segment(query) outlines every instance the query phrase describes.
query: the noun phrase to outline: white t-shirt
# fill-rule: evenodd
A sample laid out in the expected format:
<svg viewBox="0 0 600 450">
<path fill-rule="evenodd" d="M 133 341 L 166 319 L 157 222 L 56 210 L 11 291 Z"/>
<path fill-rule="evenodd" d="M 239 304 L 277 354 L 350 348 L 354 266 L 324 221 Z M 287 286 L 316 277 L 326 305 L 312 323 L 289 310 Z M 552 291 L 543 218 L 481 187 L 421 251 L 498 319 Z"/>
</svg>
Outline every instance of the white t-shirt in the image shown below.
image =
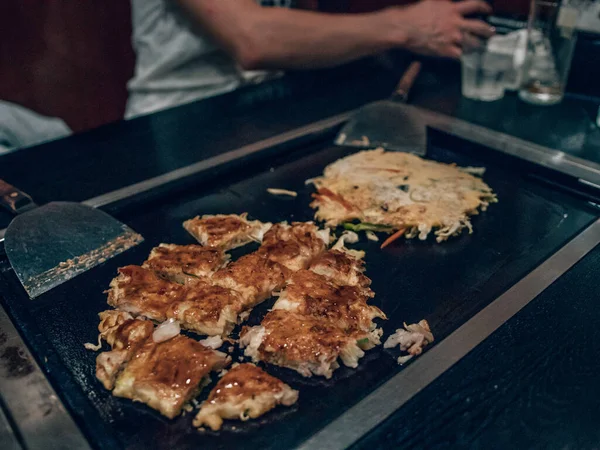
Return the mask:
<svg viewBox="0 0 600 450">
<path fill-rule="evenodd" d="M 129 95 L 125 116 L 127 118 L 156 111 L 234 90 L 244 83 L 257 82 L 265 78 L 265 72 L 245 72 L 239 69 L 231 58 L 224 52 L 216 47 L 188 17 L 181 9 L 174 0 L 131 0 L 133 31 L 132 41 L 136 56 L 135 74 L 128 84 Z M 265 6 L 291 6 L 293 0 L 257 0 Z"/>
</svg>

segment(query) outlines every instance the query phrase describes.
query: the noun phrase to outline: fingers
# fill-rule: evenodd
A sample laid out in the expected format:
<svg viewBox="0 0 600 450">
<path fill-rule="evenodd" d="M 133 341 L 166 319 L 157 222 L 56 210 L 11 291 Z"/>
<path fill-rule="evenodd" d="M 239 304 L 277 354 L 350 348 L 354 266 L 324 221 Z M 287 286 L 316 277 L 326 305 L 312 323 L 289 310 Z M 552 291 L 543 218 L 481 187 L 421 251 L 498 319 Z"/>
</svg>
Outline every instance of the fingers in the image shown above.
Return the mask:
<svg viewBox="0 0 600 450">
<path fill-rule="evenodd" d="M 495 33 L 495 28 L 484 22 L 479 20 L 470 20 L 466 19 L 461 22 L 460 27 L 462 31 L 468 32 L 474 35 L 486 38 L 492 37 Z"/>
<path fill-rule="evenodd" d="M 481 0 L 466 0 L 455 3 L 455 7 L 457 12 L 464 16 L 474 14 L 491 14 L 492 10 L 488 3 Z"/>
<path fill-rule="evenodd" d="M 464 37 L 462 32 L 458 31 L 455 32 L 455 33 L 451 35 L 450 39 L 450 43 L 454 45 L 456 45 L 460 47 L 462 45 Z"/>
<path fill-rule="evenodd" d="M 464 33 L 463 36 L 462 46 L 461 44 L 462 49 L 466 49 L 470 50 L 479 48 L 483 48 L 486 46 L 486 42 L 474 35 L 469 33 Z"/>
<path fill-rule="evenodd" d="M 459 59 L 462 55 L 462 51 L 461 47 L 454 45 L 449 48 L 447 52 L 447 57 L 455 59 Z"/>
</svg>

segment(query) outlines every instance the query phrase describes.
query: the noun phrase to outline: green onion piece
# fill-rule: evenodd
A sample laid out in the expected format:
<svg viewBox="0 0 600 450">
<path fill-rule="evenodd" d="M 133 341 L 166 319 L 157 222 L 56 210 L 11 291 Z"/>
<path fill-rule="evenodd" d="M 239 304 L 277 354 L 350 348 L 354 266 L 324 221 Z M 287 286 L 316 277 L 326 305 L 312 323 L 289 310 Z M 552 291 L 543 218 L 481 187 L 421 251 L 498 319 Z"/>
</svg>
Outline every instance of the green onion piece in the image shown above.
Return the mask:
<svg viewBox="0 0 600 450">
<path fill-rule="evenodd" d="M 367 345 L 369 342 L 369 338 L 363 338 L 358 340 L 357 341 L 357 345 L 360 346 Z"/>
<path fill-rule="evenodd" d="M 358 224 L 350 223 L 343 223 L 344 229 L 356 232 L 363 231 L 377 231 L 386 232 L 393 231 L 393 227 L 383 224 L 376 224 L 364 222 L 365 223 L 356 223 Z"/>
</svg>

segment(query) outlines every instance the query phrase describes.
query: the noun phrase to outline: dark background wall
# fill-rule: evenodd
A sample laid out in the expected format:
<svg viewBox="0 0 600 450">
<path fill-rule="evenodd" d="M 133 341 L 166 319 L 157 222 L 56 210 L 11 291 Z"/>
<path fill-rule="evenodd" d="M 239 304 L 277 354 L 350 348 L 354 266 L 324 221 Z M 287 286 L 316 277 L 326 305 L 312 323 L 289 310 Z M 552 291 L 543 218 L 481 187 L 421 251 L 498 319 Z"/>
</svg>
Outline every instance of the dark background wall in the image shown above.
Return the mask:
<svg viewBox="0 0 600 450">
<path fill-rule="evenodd" d="M 78 0 L 74 1 L 32 0 L 2 0 L 0 4 L 0 15 L 3 23 L 0 27 L 0 99 L 20 104 L 42 114 L 61 117 L 76 131 L 93 127 L 100 124 L 120 119 L 123 114 L 126 96 L 126 82 L 133 73 L 134 56 L 130 43 L 131 30 L 129 0 Z"/>
</svg>

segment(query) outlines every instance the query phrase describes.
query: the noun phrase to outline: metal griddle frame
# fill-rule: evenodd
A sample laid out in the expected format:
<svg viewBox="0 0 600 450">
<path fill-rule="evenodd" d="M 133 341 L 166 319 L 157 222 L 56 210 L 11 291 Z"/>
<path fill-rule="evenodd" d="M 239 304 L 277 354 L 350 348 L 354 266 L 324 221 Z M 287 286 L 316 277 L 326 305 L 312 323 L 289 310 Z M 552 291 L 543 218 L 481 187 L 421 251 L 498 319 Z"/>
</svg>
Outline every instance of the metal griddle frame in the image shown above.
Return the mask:
<svg viewBox="0 0 600 450">
<path fill-rule="evenodd" d="M 374 428 L 463 357 L 514 315 L 600 243 L 600 219 L 598 219 L 512 287 L 413 363 L 393 377 L 357 404 L 302 444 L 302 449 L 325 448 L 332 449 L 348 447 Z M 27 372 L 24 376 L 12 377 L 0 372 L 0 440 L 4 449 L 84 449 L 90 446 L 32 356 L 4 309 L 0 306 L 0 346 L 10 346 L 17 351 Z M 539 167 L 542 180 L 583 196 L 594 203 L 600 199 L 600 165 L 450 117 L 405 104 L 406 111 L 419 126 L 432 128 L 534 164 Z M 208 159 L 85 201 L 86 205 L 111 209 L 139 202 L 144 196 L 159 194 L 176 189 L 191 179 L 218 167 L 273 155 L 318 140 L 331 133 L 347 120 L 354 111 L 350 111 Z M 0 230 L 0 245 L 3 241 L 4 230 Z M 545 178 L 544 171 L 552 175 Z"/>
</svg>

